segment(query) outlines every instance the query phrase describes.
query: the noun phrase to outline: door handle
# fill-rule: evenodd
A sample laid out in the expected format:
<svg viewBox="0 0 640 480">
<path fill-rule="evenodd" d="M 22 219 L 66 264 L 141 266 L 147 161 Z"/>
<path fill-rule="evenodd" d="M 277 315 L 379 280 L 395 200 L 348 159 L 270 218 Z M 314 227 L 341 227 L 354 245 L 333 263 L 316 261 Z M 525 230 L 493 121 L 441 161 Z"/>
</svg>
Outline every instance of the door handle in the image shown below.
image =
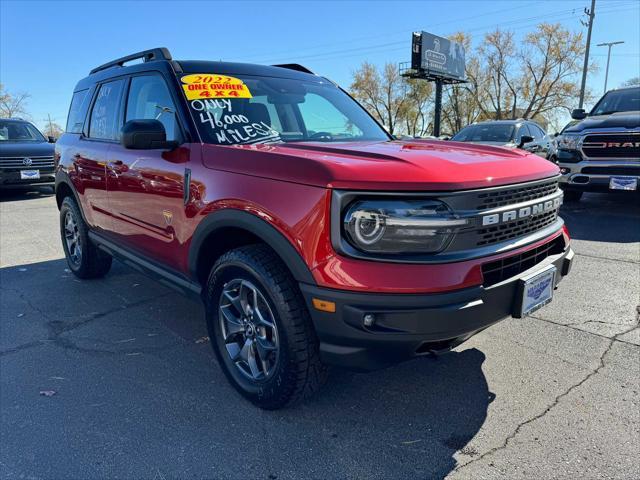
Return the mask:
<svg viewBox="0 0 640 480">
<path fill-rule="evenodd" d="M 190 185 L 191 187 L 191 169 L 185 167 L 183 186 L 183 203 L 186 207 L 190 201 L 191 197 Z"/>
</svg>

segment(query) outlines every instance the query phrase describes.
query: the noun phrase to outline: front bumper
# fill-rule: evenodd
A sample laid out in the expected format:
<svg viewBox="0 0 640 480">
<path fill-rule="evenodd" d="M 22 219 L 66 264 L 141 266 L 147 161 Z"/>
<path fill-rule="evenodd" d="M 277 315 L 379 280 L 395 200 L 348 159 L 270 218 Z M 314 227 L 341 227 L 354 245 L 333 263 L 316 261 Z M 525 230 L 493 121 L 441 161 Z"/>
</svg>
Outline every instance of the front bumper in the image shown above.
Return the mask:
<svg viewBox="0 0 640 480">
<path fill-rule="evenodd" d="M 375 370 L 421 355 L 446 351 L 458 345 L 482 330 L 509 316 L 517 316 L 517 296 L 519 279 L 553 264 L 557 267 L 556 284 L 569 273 L 574 255 L 569 246 L 562 253 L 550 256 L 527 271 L 489 287 L 479 286 L 440 294 L 382 294 L 339 291 L 301 284 L 301 289 L 307 303 L 320 343 L 321 358 L 326 363 L 361 371 Z M 320 311 L 314 308 L 313 298 L 336 303 L 335 313 Z M 372 313 L 375 318 L 375 324 L 367 328 L 364 324 L 364 316 Z"/>
<path fill-rule="evenodd" d="M 578 152 L 558 150 L 558 165 L 561 170 L 560 184 L 563 188 L 567 189 L 587 191 L 608 191 L 611 177 L 632 177 L 637 178 L 640 182 L 640 160 L 631 158 L 625 158 L 597 159 L 599 160 L 586 159 Z"/>
<path fill-rule="evenodd" d="M 36 185 L 53 185 L 55 182 L 55 173 L 54 168 L 34 168 L 34 170 L 39 170 L 40 174 L 40 179 L 31 179 L 25 180 L 21 179 L 20 170 L 0 170 L 0 187 Z"/>
</svg>

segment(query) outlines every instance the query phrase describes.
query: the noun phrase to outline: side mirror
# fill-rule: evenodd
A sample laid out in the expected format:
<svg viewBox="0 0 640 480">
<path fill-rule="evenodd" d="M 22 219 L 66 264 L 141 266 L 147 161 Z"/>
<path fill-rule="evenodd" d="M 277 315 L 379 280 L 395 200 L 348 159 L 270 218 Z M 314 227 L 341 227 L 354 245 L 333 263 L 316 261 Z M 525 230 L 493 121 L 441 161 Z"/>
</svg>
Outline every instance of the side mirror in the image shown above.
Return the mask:
<svg viewBox="0 0 640 480">
<path fill-rule="evenodd" d="M 49 136 L 47 137 L 48 143 L 55 143 L 56 141 L 56 140 L 53 136 Z"/>
<path fill-rule="evenodd" d="M 125 149 L 157 149 L 172 150 L 178 146 L 178 141 L 166 141 L 166 132 L 164 126 L 159 120 L 151 119 L 141 119 L 137 120 L 131 120 L 125 123 L 121 130 L 121 143 Z"/>
<path fill-rule="evenodd" d="M 520 138 L 519 145 L 518 143 L 518 148 L 524 148 L 522 147 L 526 144 L 534 141 L 534 138 L 528 135 L 522 135 Z"/>
<path fill-rule="evenodd" d="M 583 120 L 587 115 L 584 109 L 574 109 L 571 114 L 571 117 L 576 120 Z"/>
<path fill-rule="evenodd" d="M 554 138 L 559 136 L 560 134 L 559 132 L 555 132 L 553 136 Z"/>
</svg>

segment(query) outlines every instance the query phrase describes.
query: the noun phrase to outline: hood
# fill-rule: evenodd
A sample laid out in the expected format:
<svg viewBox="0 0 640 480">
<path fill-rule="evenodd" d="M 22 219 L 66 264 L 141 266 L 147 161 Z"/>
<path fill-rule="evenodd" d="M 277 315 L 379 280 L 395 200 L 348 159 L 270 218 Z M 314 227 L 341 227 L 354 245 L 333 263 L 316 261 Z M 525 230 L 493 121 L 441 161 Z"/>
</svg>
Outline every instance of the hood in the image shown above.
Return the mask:
<svg viewBox="0 0 640 480">
<path fill-rule="evenodd" d="M 206 167 L 328 188 L 370 190 L 458 190 L 496 186 L 535 180 L 556 175 L 559 171 L 556 165 L 536 155 L 514 149 L 447 141 L 423 140 L 415 141 L 358 142 L 338 143 L 307 142 L 270 145 L 203 146 L 203 161 Z"/>
<path fill-rule="evenodd" d="M 44 156 L 48 156 L 53 157 L 54 153 L 54 144 L 46 142 L 8 142 L 2 141 L 0 144 L 0 157 L 21 157 Z"/>
<path fill-rule="evenodd" d="M 588 130 L 604 128 L 612 128 L 629 129 L 640 128 L 640 111 L 629 111 L 627 112 L 619 112 L 607 115 L 590 116 L 578 123 L 566 129 L 563 133 L 579 133 L 584 130 Z"/>
</svg>

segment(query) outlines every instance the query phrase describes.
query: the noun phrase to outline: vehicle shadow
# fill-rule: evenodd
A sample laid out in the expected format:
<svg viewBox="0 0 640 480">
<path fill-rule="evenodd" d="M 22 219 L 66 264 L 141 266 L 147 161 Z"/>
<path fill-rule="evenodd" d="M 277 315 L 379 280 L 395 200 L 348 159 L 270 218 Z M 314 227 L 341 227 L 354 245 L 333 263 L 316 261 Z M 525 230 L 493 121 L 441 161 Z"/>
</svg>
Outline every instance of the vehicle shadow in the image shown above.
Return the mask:
<svg viewBox="0 0 640 480">
<path fill-rule="evenodd" d="M 623 193 L 619 194 L 603 193 L 585 193 L 580 202 L 567 202 L 561 208 L 560 214 L 569 229 L 570 237 L 579 240 L 589 240 L 603 242 L 627 243 L 640 242 L 640 195 Z"/>
<path fill-rule="evenodd" d="M 4 188 L 0 187 L 0 202 L 27 200 L 50 197 L 54 194 L 54 189 L 50 186 L 27 186 L 23 187 L 16 187 Z"/>
<path fill-rule="evenodd" d="M 477 349 L 458 350 L 436 358 L 424 357 L 367 375 L 332 368 L 328 384 L 303 404 L 279 411 L 261 411 L 243 399 L 225 380 L 208 343 L 202 306 L 116 262 L 104 280 L 79 281 L 68 272 L 66 262 L 62 259 L 0 269 L 1 305 L 3 319 L 0 352 L 3 362 L 2 386 L 2 434 L 13 439 L 0 460 L 10 469 L 22 451 L 38 451 L 49 461 L 21 463 L 22 473 L 44 478 L 83 477 L 183 478 L 186 472 L 197 478 L 425 478 L 442 479 L 457 466 L 454 455 L 470 459 L 479 454 L 471 442 L 486 419 L 488 406 L 494 399 L 482 370 L 485 355 Z M 58 391 L 49 410 L 36 392 L 42 388 Z M 118 462 L 108 462 L 108 470 L 100 470 L 103 458 L 118 458 Z"/>
</svg>

